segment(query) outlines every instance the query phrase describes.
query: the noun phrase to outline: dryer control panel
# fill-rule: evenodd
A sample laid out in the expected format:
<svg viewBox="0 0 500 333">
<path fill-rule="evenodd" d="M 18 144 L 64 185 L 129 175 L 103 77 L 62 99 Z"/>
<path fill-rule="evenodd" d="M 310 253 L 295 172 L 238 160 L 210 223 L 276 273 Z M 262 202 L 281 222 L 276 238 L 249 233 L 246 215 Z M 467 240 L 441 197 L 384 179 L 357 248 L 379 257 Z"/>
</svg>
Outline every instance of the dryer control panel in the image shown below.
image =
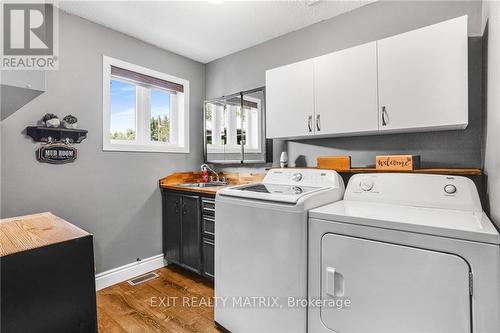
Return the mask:
<svg viewBox="0 0 500 333">
<path fill-rule="evenodd" d="M 399 173 L 373 173 L 369 174 L 356 174 L 350 178 L 344 197 L 345 200 L 353 200 L 373 202 L 379 202 L 422 207 L 451 209 L 473 211 L 482 211 L 482 208 L 476 186 L 471 180 L 465 177 L 456 176 L 421 174 Z"/>
</svg>

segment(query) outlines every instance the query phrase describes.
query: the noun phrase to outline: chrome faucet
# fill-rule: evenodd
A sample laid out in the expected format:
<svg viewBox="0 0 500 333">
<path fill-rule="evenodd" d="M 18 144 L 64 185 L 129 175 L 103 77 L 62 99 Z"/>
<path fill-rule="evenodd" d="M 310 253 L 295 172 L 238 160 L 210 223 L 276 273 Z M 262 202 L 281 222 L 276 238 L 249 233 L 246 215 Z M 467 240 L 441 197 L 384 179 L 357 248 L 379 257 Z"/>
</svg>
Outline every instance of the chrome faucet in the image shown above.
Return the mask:
<svg viewBox="0 0 500 333">
<path fill-rule="evenodd" d="M 215 174 L 216 178 L 216 182 L 217 182 L 221 181 L 219 180 L 219 176 L 217 172 L 216 172 L 206 164 L 202 164 L 200 168 L 201 168 L 201 171 L 204 171 L 204 167 L 205 168 L 214 174 Z"/>
</svg>

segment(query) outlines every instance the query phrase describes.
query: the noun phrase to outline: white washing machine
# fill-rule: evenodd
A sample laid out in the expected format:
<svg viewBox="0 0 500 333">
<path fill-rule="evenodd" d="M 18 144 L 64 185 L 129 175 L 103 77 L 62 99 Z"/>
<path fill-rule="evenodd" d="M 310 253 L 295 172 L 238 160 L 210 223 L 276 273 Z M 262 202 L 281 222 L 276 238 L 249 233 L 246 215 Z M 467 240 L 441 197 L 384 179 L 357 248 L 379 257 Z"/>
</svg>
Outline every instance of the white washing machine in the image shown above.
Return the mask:
<svg viewBox="0 0 500 333">
<path fill-rule="evenodd" d="M 328 170 L 300 169 L 270 169 L 261 183 L 237 186 L 218 191 L 216 198 L 215 247 L 215 294 L 216 298 L 215 319 L 217 324 L 234 333 L 245 332 L 306 332 L 307 308 L 288 306 L 287 297 L 307 299 L 307 218 L 309 209 L 342 199 L 344 191 L 344 182 L 336 172 Z"/>
<path fill-rule="evenodd" d="M 451 176 L 414 174 L 357 174 L 350 179 L 343 200 L 309 211 L 309 297 L 317 302 L 308 308 L 308 332 L 361 332 L 433 332 L 437 333 L 482 332 L 500 332 L 500 235 L 482 210 L 475 185 L 468 178 Z"/>
</svg>

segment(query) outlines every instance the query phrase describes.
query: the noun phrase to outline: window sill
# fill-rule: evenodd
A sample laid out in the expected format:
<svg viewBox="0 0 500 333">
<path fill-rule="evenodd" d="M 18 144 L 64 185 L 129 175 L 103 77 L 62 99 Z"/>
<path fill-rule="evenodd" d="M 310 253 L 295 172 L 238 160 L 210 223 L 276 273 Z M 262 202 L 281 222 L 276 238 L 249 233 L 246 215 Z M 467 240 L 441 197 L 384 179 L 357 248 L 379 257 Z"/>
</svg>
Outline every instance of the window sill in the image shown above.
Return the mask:
<svg viewBox="0 0 500 333">
<path fill-rule="evenodd" d="M 225 148 L 227 149 L 221 148 L 217 148 L 207 147 L 207 153 L 215 153 L 213 154 L 220 153 L 240 153 L 242 152 L 241 147 L 235 148 Z M 262 150 L 257 148 L 245 148 L 244 152 L 247 153 L 262 153 Z"/>
<path fill-rule="evenodd" d="M 103 147 L 103 151 L 108 151 L 131 152 L 140 152 L 163 153 L 184 153 L 188 154 L 190 152 L 188 147 L 184 147 L 167 145 L 163 146 L 155 145 L 148 145 L 126 144 L 105 144 Z"/>
</svg>

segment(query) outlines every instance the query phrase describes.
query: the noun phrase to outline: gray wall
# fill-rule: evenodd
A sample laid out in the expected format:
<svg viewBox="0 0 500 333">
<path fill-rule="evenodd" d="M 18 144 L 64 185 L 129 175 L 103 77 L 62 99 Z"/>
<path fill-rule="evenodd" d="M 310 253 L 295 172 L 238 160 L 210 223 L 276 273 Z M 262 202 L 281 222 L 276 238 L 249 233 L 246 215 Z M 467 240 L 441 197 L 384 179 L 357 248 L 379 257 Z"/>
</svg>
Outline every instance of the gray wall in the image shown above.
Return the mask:
<svg viewBox="0 0 500 333">
<path fill-rule="evenodd" d="M 206 69 L 207 97 L 211 98 L 265 85 L 265 70 L 379 39 L 463 15 L 469 15 L 469 36 L 477 36 L 481 34 L 481 1 L 380 1 L 331 19 L 316 24 L 208 63 Z M 463 131 L 456 131 L 347 138 L 315 139 L 285 142 L 283 146 L 275 144 L 275 159 L 279 154 L 279 150 L 288 150 L 291 165 L 298 159 L 298 165 L 315 165 L 317 155 L 351 154 L 354 166 L 365 166 L 374 164 L 374 156 L 380 153 L 413 153 L 421 155 L 423 166 L 481 167 L 481 75 L 480 46 L 473 40 L 470 74 L 470 120 L 468 128 Z"/>
<path fill-rule="evenodd" d="M 484 132 L 484 141 L 485 163 L 484 168 L 487 175 L 487 198 L 491 218 L 500 228 L 500 151 L 499 147 L 500 137 L 500 63 L 500 2 L 496 1 L 484 1 L 483 10 L 484 15 L 483 24 L 487 24 L 485 47 L 485 67 L 487 74 L 484 81 L 486 82 L 485 93 L 486 100 L 484 104 L 485 115 L 484 120 L 485 125 Z"/>
<path fill-rule="evenodd" d="M 47 73 L 47 91 L 2 122 L 1 216 L 6 217 L 46 211 L 50 211 L 94 234 L 94 244 L 97 273 L 132 262 L 139 258 L 145 258 L 162 253 L 161 240 L 161 198 L 158 188 L 158 180 L 169 173 L 197 169 L 202 161 L 201 132 L 201 107 L 205 94 L 204 65 L 158 48 L 69 14 L 60 13 L 60 70 Z M 190 80 L 190 134 L 191 154 L 107 152 L 102 151 L 102 55 L 106 55 Z M 61 117 L 69 113 L 78 117 L 80 127 L 89 130 L 88 138 L 78 145 L 79 157 L 73 164 L 61 165 L 42 164 L 35 160 L 35 150 L 39 146 L 22 133 L 25 127 L 36 123 L 46 112 L 53 112 Z"/>
</svg>

